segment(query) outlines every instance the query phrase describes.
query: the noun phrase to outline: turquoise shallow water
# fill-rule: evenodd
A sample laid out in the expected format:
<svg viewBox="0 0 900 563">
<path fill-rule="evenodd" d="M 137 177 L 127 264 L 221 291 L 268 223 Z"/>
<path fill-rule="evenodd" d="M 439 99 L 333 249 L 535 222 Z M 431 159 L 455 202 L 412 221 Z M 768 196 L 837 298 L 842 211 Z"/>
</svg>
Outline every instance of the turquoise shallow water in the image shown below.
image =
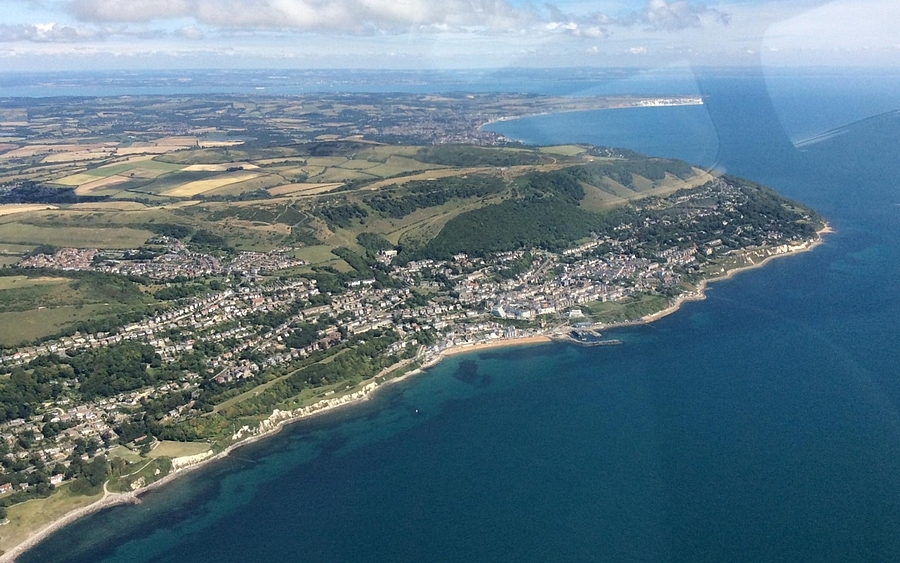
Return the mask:
<svg viewBox="0 0 900 563">
<path fill-rule="evenodd" d="M 499 124 L 520 131 L 531 126 L 530 142 L 551 143 L 584 139 L 670 154 L 696 150 L 695 163 L 712 164 L 768 184 L 819 209 L 838 230 L 816 251 L 781 260 L 711 287 L 706 301 L 687 304 L 677 313 L 648 326 L 617 331 L 622 347 L 582 348 L 553 344 L 456 357 L 358 407 L 293 426 L 272 439 L 240 449 L 234 456 L 145 496 L 142 506 L 111 508 L 68 527 L 20 559 L 24 562 L 441 561 L 711 561 L 900 561 L 900 355 L 897 324 L 900 312 L 900 119 L 890 114 L 857 123 L 839 135 L 796 151 L 759 76 L 700 80 L 709 101 L 702 114 L 672 118 L 691 134 L 662 143 L 656 133 L 669 108 L 609 137 L 620 117 L 596 111 L 557 129 L 533 120 Z"/>
</svg>

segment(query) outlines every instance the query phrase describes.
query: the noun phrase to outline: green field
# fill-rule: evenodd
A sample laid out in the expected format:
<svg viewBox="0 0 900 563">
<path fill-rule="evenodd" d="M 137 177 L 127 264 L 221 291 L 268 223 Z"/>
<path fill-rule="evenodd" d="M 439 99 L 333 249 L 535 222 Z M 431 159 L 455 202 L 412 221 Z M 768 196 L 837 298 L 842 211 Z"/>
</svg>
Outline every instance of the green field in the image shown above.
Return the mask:
<svg viewBox="0 0 900 563">
<path fill-rule="evenodd" d="M 148 457 L 153 458 L 163 457 L 174 458 L 189 456 L 205 453 L 211 449 L 210 445 L 206 443 L 196 442 L 185 442 L 161 441 L 149 452 Z"/>
<path fill-rule="evenodd" d="M 663 310 L 669 305 L 669 301 L 666 297 L 659 295 L 641 295 L 610 302 L 593 302 L 587 305 L 587 313 L 592 321 L 600 323 L 615 323 L 633 321 L 637 320 L 644 316 Z"/>
<path fill-rule="evenodd" d="M 57 520 L 65 514 L 73 510 L 87 506 L 100 499 L 103 493 L 92 496 L 84 496 L 74 495 L 69 489 L 68 485 L 62 485 L 57 492 L 45 499 L 35 499 L 10 507 L 8 511 L 8 517 L 9 523 L 0 527 L 0 551 L 7 551 L 22 542 L 37 530 Z"/>
<path fill-rule="evenodd" d="M 50 336 L 57 333 L 76 322 L 92 320 L 115 313 L 121 309 L 115 305 L 95 304 L 79 306 L 66 306 L 27 311 L 4 312 L 0 314 L 0 345 L 11 346 Z"/>
<path fill-rule="evenodd" d="M 140 462 L 143 458 L 137 453 L 122 445 L 117 445 L 110 448 L 109 456 L 112 458 L 117 457 L 123 459 L 127 462 L 132 463 Z"/>
<path fill-rule="evenodd" d="M 560 145 L 556 146 L 541 147 L 539 150 L 544 153 L 561 155 L 564 156 L 574 156 L 585 153 L 587 151 L 584 147 L 576 145 Z"/>
<path fill-rule="evenodd" d="M 4 293 L 8 290 L 21 289 L 34 286 L 32 287 L 50 286 L 62 284 L 68 284 L 72 280 L 65 278 L 39 277 L 35 278 L 22 275 L 23 276 L 12 276 L 0 277 L 0 300 L 2 300 Z"/>
<path fill-rule="evenodd" d="M 23 311 L 50 308 L 62 305 L 84 304 L 84 298 L 74 286 L 74 280 L 66 278 L 12 276 L 10 277 L 0 277 L 0 312 Z"/>
<path fill-rule="evenodd" d="M 324 245 L 305 247 L 295 250 L 293 253 L 296 258 L 307 262 L 314 265 L 335 261 L 338 258 L 330 252 L 332 247 Z"/>
<path fill-rule="evenodd" d="M 38 226 L 30 224 L 13 222 L 0 225 L 0 242 L 4 243 L 27 244 L 43 244 L 61 247 L 119 249 L 136 248 L 154 235 L 149 231 L 127 228 L 105 228 L 73 227 L 59 228 Z"/>
</svg>

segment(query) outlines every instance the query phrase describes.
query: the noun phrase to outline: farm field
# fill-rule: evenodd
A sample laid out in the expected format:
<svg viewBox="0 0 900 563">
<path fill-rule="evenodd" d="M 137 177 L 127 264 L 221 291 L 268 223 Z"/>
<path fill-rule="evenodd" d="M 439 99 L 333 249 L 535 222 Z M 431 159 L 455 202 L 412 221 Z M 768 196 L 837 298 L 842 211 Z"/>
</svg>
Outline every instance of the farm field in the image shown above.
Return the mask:
<svg viewBox="0 0 900 563">
<path fill-rule="evenodd" d="M 0 346 L 9 347 L 53 335 L 77 322 L 82 321 L 92 320 L 114 314 L 119 308 L 112 305 L 98 304 L 78 305 L 38 309 L 27 311 L 20 311 L 0 312 Z"/>
<path fill-rule="evenodd" d="M 196 180 L 174 188 L 161 192 L 161 195 L 172 197 L 190 197 L 220 188 L 228 185 L 246 181 L 258 177 L 258 173 L 248 172 L 228 174 L 208 179 L 200 180 Z"/>
<path fill-rule="evenodd" d="M 56 209 L 58 208 L 52 205 L 36 204 L 7 204 L 5 205 L 0 205 L 0 217 L 4 216 L 41 210 Z"/>
<path fill-rule="evenodd" d="M 6 223 L 0 225 L 0 243 L 29 244 L 40 244 L 64 247 L 113 249 L 120 248 L 124 249 L 140 247 L 148 238 L 153 236 L 153 232 L 129 228 L 104 228 L 76 227 L 56 228 L 49 226 L 40 226 L 24 223 Z"/>
<path fill-rule="evenodd" d="M 322 184 L 312 183 L 296 183 L 267 189 L 272 196 L 297 195 L 306 196 L 315 195 L 329 191 L 341 186 L 341 183 L 326 183 Z"/>
</svg>

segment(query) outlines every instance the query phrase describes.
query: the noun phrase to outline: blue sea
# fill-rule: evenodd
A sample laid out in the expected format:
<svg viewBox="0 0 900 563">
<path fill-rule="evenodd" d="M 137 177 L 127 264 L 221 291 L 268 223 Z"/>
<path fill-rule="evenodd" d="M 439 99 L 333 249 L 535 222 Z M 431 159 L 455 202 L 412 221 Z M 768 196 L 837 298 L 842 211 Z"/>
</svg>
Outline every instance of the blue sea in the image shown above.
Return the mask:
<svg viewBox="0 0 900 563">
<path fill-rule="evenodd" d="M 21 558 L 22 563 L 85 562 L 89 563 L 302 561 L 317 562 L 757 562 L 900 561 L 900 112 L 900 91 L 896 77 L 879 80 L 871 71 L 851 71 L 839 81 L 824 73 L 705 71 L 672 85 L 704 94 L 704 106 L 603 111 L 537 117 L 492 125 L 493 130 L 534 144 L 590 142 L 676 157 L 762 182 L 821 211 L 835 230 L 821 247 L 710 286 L 707 298 L 652 324 L 607 334 L 625 342 L 617 347 L 579 348 L 555 343 L 459 356 L 384 391 L 367 403 L 294 425 L 270 439 L 237 450 L 234 455 L 143 496 L 143 503 L 99 512 L 62 530 Z M 641 90 L 638 78 L 622 78 L 630 83 L 597 87 Z"/>
</svg>

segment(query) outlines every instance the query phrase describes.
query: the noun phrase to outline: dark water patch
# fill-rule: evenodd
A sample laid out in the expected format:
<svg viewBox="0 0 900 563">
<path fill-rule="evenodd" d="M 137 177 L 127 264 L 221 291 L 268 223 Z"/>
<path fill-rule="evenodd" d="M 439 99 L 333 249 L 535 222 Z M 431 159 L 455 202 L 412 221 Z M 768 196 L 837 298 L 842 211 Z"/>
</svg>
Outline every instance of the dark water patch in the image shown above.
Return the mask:
<svg viewBox="0 0 900 563">
<path fill-rule="evenodd" d="M 458 365 L 453 377 L 466 384 L 481 388 L 487 387 L 490 383 L 490 376 L 479 372 L 479 364 L 473 360 L 463 360 Z"/>
</svg>

